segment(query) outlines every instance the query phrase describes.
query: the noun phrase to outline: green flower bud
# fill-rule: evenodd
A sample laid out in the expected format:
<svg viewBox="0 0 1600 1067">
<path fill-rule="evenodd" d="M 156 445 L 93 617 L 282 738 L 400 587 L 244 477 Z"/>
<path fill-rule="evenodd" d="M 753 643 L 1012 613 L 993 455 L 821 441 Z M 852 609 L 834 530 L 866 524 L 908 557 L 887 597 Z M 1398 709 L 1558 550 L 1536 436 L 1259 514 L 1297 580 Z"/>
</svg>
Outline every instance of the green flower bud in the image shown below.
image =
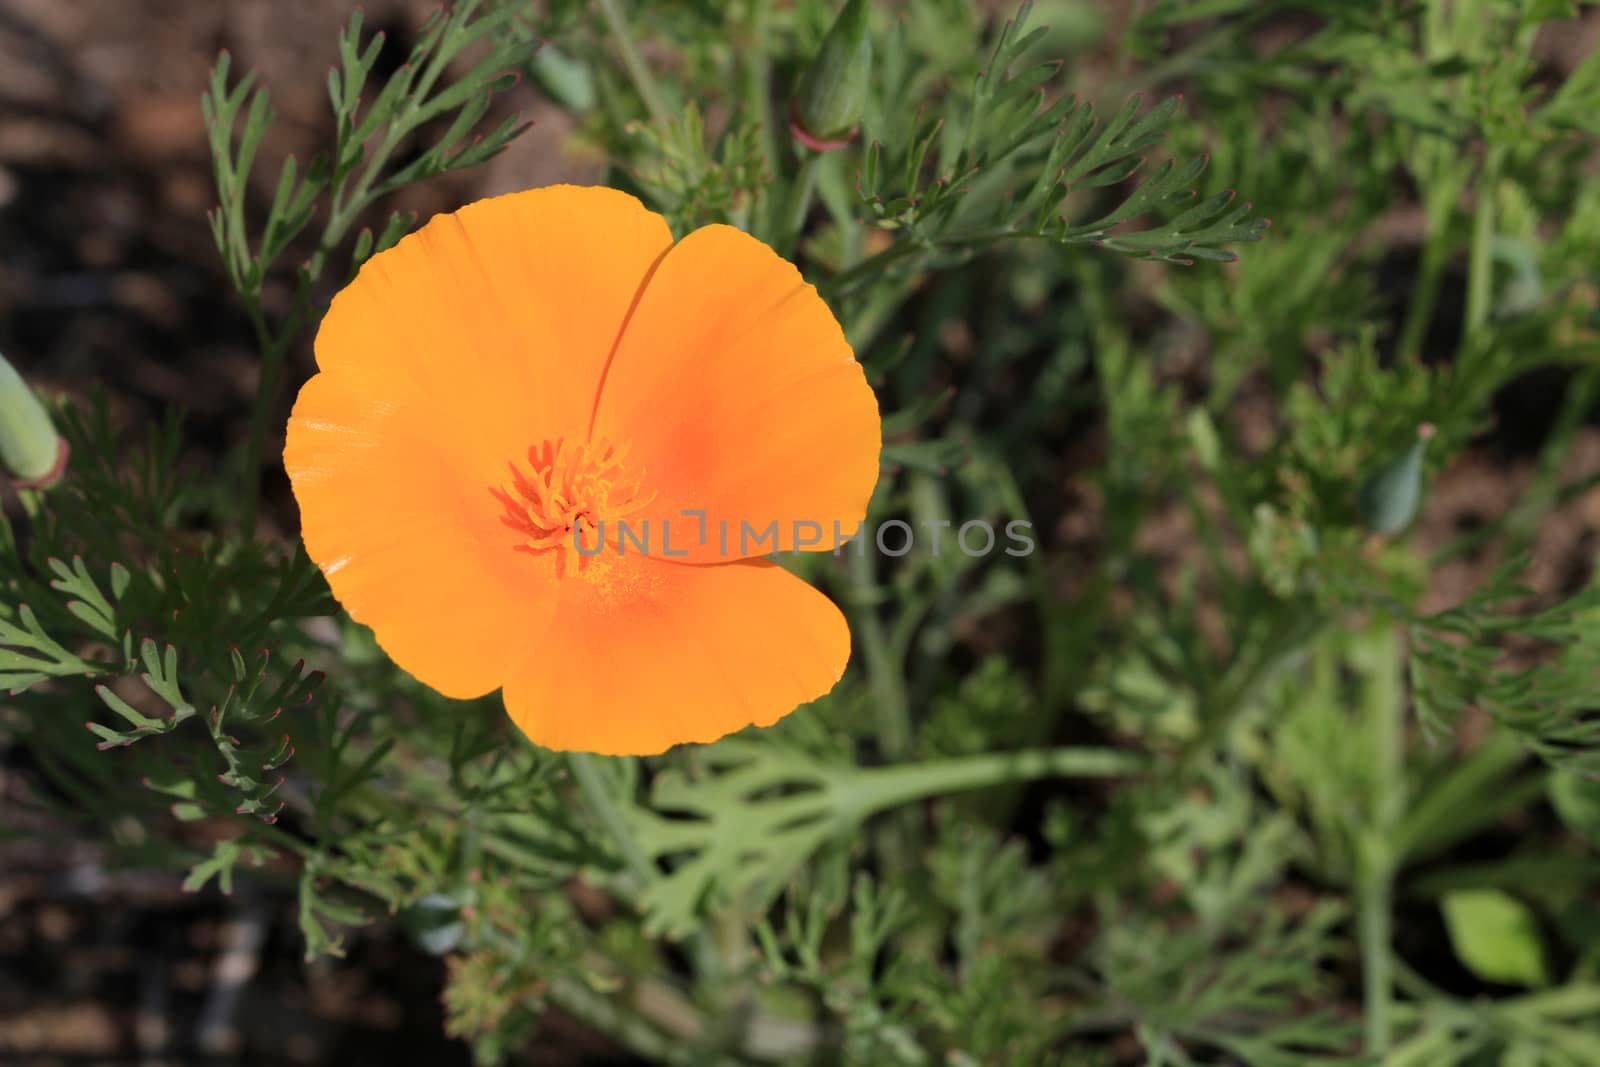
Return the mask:
<svg viewBox="0 0 1600 1067">
<path fill-rule="evenodd" d="M 68 449 L 65 440 L 56 433 L 50 418 L 39 398 L 4 357 L 0 355 L 0 461 L 20 484 L 27 487 L 47 487 L 58 481 L 66 465 Z"/>
<path fill-rule="evenodd" d="M 1407 449 L 1378 468 L 1363 484 L 1358 503 L 1360 514 L 1369 528 L 1382 535 L 1391 535 L 1405 528 L 1416 515 L 1421 500 L 1422 480 L 1422 463 L 1427 443 L 1433 433 L 1432 425 L 1424 424 L 1418 429 L 1416 438 Z"/>
<path fill-rule="evenodd" d="M 791 106 L 790 118 L 791 132 L 806 146 L 818 151 L 838 149 L 848 143 L 860 121 L 869 89 L 872 58 L 872 49 L 868 29 L 870 6 L 865 0 L 849 0 L 826 35 L 818 52 L 805 73 L 798 93 Z"/>
</svg>

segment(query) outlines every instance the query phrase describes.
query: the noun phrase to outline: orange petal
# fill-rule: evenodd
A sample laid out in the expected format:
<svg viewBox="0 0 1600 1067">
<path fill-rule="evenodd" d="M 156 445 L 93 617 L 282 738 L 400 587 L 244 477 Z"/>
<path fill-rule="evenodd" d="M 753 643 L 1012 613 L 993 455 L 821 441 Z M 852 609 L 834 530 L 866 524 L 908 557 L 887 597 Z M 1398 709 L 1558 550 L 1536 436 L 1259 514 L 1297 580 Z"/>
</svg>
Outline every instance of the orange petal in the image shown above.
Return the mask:
<svg viewBox="0 0 1600 1067">
<path fill-rule="evenodd" d="M 430 440 L 437 431 L 426 413 L 360 395 L 334 374 L 318 373 L 300 392 L 288 428 L 285 462 L 301 512 L 302 531 L 309 555 L 322 569 L 335 596 L 355 620 L 371 627 L 381 648 L 404 670 L 448 696 L 467 699 L 493 691 L 535 646 L 556 606 L 555 586 L 547 565 L 507 547 L 507 530 L 497 521 L 498 505 L 483 486 L 462 478 L 458 466 Z"/>
<path fill-rule="evenodd" d="M 664 221 L 630 196 L 608 189 L 564 186 L 492 198 L 440 217 L 365 264 L 355 281 L 335 298 L 316 339 L 319 373 L 303 389 L 288 426 L 285 461 L 300 508 L 307 549 L 352 617 L 371 626 L 380 645 L 407 671 L 450 696 L 471 697 L 493 690 L 533 647 L 555 607 L 549 560 L 513 551 L 519 539 L 499 522 L 504 508 L 488 491 L 506 482 L 509 465 L 542 439 L 583 432 L 601 370 L 640 287 L 672 239 Z"/>
<path fill-rule="evenodd" d="M 672 243 L 667 223 L 628 194 L 601 187 L 552 186 L 483 200 L 435 219 L 364 265 L 355 281 L 334 299 L 316 338 L 318 367 L 345 375 L 354 394 L 365 398 L 414 399 L 431 407 L 441 428 L 470 459 L 477 484 L 504 481 L 506 466 L 542 440 L 584 433 L 601 372 L 629 310 L 652 266 Z"/>
<path fill-rule="evenodd" d="M 538 649 L 506 683 L 504 697 L 509 715 L 532 741 L 547 748 L 624 755 L 652 755 L 680 743 L 712 741 L 749 725 L 770 725 L 791 710 L 828 692 L 841 676 L 850 653 L 850 633 L 838 609 L 814 588 L 773 564 L 758 559 L 715 566 L 688 566 L 642 556 L 601 554 L 589 560 L 585 578 L 565 580 L 553 624 Z"/>
<path fill-rule="evenodd" d="M 597 401 L 594 435 L 629 442 L 656 502 L 629 522 L 649 534 L 649 553 L 662 557 L 660 530 L 669 529 L 672 555 L 687 550 L 690 563 L 719 562 L 793 548 L 807 540 L 813 550 L 829 550 L 859 527 L 878 475 L 881 427 L 875 396 L 829 308 L 795 268 L 760 241 L 732 227 L 710 225 L 684 238 L 658 263 L 622 335 Z M 681 514 L 686 508 L 706 512 L 704 541 L 699 519 Z M 760 538 L 776 522 L 775 538 Z"/>
</svg>

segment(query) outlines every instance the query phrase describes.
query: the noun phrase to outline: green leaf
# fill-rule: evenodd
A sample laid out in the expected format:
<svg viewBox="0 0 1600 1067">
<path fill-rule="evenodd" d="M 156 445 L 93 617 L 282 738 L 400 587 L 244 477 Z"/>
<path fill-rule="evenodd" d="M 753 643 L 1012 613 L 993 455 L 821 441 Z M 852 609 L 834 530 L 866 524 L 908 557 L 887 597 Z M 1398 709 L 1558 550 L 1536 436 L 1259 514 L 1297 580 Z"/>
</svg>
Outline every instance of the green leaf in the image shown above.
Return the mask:
<svg viewBox="0 0 1600 1067">
<path fill-rule="evenodd" d="M 159 731 L 166 725 L 163 721 L 143 715 L 104 685 L 95 686 L 96 693 L 108 707 L 139 730 L 146 731 Z"/>
<path fill-rule="evenodd" d="M 191 822 L 203 819 L 206 815 L 205 809 L 199 805 L 191 802 L 179 802 L 171 805 L 171 813 L 178 820 L 184 822 Z"/>
<path fill-rule="evenodd" d="M 1441 905 L 1451 942 L 1457 956 L 1466 967 L 1483 980 L 1502 984 L 1538 987 L 1547 985 L 1549 980 L 1535 916 L 1527 906 L 1508 894 L 1491 888 L 1450 892 L 1443 897 Z"/>
<path fill-rule="evenodd" d="M 120 601 L 125 593 L 131 581 L 131 572 L 121 564 L 115 562 L 111 564 L 110 571 L 113 597 Z"/>
<path fill-rule="evenodd" d="M 258 866 L 269 853 L 265 848 L 244 844 L 239 838 L 216 843 L 212 856 L 192 868 L 181 887 L 184 892 L 197 892 L 212 880 L 216 880 L 219 888 L 224 895 L 231 895 L 233 887 L 233 872 L 240 859 L 247 860 L 254 866 Z M 178 815 L 183 818 L 190 813 L 185 812 Z"/>
<path fill-rule="evenodd" d="M 141 659 L 148 670 L 139 677 L 173 710 L 173 716 L 168 722 L 168 729 L 192 716 L 196 709 L 185 697 L 180 689 L 177 677 L 177 651 L 171 644 L 167 645 L 163 654 L 155 641 L 147 638 L 140 645 Z"/>
<path fill-rule="evenodd" d="M 977 757 L 874 768 L 828 765 L 787 746 L 729 737 L 700 752 L 694 774 L 679 766 L 665 770 L 651 783 L 651 809 L 631 806 L 625 816 L 643 851 L 653 858 L 675 860 L 672 872 L 650 883 L 640 895 L 648 929 L 672 937 L 691 932 L 704 908 L 766 906 L 794 871 L 826 841 L 846 833 L 874 814 L 940 792 L 1055 775 L 1099 776 L 1132 773 L 1141 763 L 1122 752 L 1092 749 L 1060 749 L 986 754 Z"/>
<path fill-rule="evenodd" d="M 1580 834 L 1596 845 L 1600 847 L 1600 780 L 1566 769 L 1559 769 L 1551 773 L 1548 787 L 1551 804 L 1563 822 L 1576 833 Z"/>
</svg>

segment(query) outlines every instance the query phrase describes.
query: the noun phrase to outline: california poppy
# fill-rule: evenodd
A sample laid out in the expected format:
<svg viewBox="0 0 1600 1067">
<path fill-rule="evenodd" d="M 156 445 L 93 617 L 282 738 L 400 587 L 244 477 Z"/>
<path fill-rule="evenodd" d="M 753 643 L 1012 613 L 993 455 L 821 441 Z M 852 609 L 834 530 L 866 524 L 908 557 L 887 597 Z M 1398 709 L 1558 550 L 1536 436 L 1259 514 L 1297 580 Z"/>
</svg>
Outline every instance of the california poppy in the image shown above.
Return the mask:
<svg viewBox="0 0 1600 1067">
<path fill-rule="evenodd" d="M 849 656 L 848 626 L 830 600 L 762 555 L 793 548 L 827 550 L 858 529 L 877 478 L 881 428 L 875 399 L 833 315 L 795 268 L 758 240 L 730 226 L 705 226 L 674 243 L 664 219 L 615 189 L 555 186 L 488 199 L 439 217 L 368 262 L 332 303 L 315 340 L 318 371 L 301 390 L 288 425 L 285 455 L 308 550 L 344 607 L 403 669 L 450 698 L 476 698 L 502 688 L 507 712 L 532 741 L 550 748 L 616 754 L 655 754 L 677 743 L 710 741 L 750 724 L 767 725 L 835 685 Z"/>
</svg>

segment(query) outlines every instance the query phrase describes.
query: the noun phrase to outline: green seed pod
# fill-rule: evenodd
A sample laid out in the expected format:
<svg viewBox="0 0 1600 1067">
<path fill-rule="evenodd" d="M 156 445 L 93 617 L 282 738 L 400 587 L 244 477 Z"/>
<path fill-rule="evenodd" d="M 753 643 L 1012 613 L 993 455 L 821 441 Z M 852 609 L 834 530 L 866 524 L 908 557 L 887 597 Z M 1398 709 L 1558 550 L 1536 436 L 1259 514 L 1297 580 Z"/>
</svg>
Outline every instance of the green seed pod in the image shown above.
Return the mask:
<svg viewBox="0 0 1600 1067">
<path fill-rule="evenodd" d="M 826 35 L 818 52 L 805 73 L 798 93 L 791 106 L 791 130 L 802 143 L 818 151 L 825 151 L 841 147 L 849 141 L 860 121 L 869 89 L 872 59 L 872 48 L 868 30 L 870 6 L 865 0 L 849 0 Z"/>
<path fill-rule="evenodd" d="M 67 456 L 67 443 L 56 433 L 50 418 L 39 398 L 4 357 L 0 355 L 0 461 L 20 484 L 30 487 L 48 487 L 59 479 L 65 467 Z"/>
<path fill-rule="evenodd" d="M 1366 480 L 1361 489 L 1358 504 L 1362 518 L 1369 528 L 1382 535 L 1391 535 L 1405 528 L 1414 518 L 1418 510 L 1422 493 L 1422 463 L 1427 443 L 1433 433 L 1432 425 L 1424 424 L 1419 429 L 1416 438 L 1404 452 L 1383 464 Z"/>
</svg>

